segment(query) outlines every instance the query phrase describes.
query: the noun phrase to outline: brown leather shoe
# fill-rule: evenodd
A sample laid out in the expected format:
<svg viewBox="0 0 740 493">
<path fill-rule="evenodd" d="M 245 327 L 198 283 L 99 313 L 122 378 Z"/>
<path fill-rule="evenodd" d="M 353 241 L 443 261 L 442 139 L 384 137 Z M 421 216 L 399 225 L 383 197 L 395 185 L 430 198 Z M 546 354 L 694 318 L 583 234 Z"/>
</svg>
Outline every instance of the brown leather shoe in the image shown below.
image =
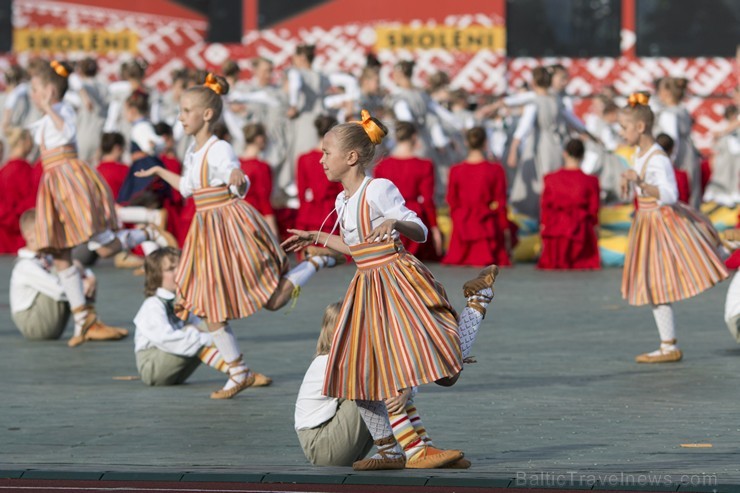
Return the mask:
<svg viewBox="0 0 740 493">
<path fill-rule="evenodd" d="M 414 455 L 411 459 L 407 460 L 406 465 L 406 469 L 430 469 L 439 468 L 463 458 L 463 452 L 456 450 L 442 450 L 428 445 L 424 445 L 421 451 Z"/>
<path fill-rule="evenodd" d="M 264 375 L 260 373 L 253 372 L 254 377 L 254 381 L 251 386 L 254 387 L 263 387 L 271 385 L 273 381 L 271 378 Z"/>
<path fill-rule="evenodd" d="M 650 355 L 650 353 L 645 353 L 638 355 L 635 359 L 637 363 L 664 363 L 677 362 L 681 360 L 683 355 L 680 349 L 678 349 L 675 345 L 677 341 L 676 339 L 661 341 L 661 346 L 659 349 L 660 353 L 656 355 Z M 672 346 L 674 347 L 671 349 L 664 349 L 663 345 Z"/>
<path fill-rule="evenodd" d="M 637 363 L 664 363 L 677 362 L 681 361 L 683 355 L 681 350 L 677 349 L 667 351 L 661 350 L 660 354 L 656 355 L 651 355 L 648 353 L 638 355 L 635 359 Z"/>
<path fill-rule="evenodd" d="M 486 288 L 492 288 L 499 273 L 499 268 L 493 264 L 480 271 L 477 277 L 466 282 L 463 286 L 463 295 L 467 298 Z"/>
<path fill-rule="evenodd" d="M 122 269 L 134 269 L 138 268 L 143 267 L 144 263 L 144 259 L 128 252 L 120 252 L 114 256 L 114 267 Z"/>
<path fill-rule="evenodd" d="M 86 341 L 94 341 L 117 340 L 127 337 L 129 332 L 126 329 L 109 326 L 103 323 L 98 318 L 87 331 L 84 336 Z"/>
<path fill-rule="evenodd" d="M 255 380 L 255 374 L 247 370 L 229 376 L 229 380 L 236 382 L 236 385 L 228 389 L 220 389 L 211 393 L 210 398 L 219 400 L 232 398 L 242 391 L 253 385 Z M 246 378 L 243 381 L 239 382 L 233 377 L 243 374 L 247 374 Z"/>
<path fill-rule="evenodd" d="M 463 457 L 454 462 L 452 462 L 441 467 L 447 469 L 468 469 L 472 466 L 471 461 Z"/>
<path fill-rule="evenodd" d="M 378 454 L 381 458 L 370 458 L 354 462 L 353 465 L 353 470 L 360 471 L 383 470 L 404 469 L 406 462 L 406 458 L 403 453 L 398 456 L 390 455 L 393 448 L 397 443 L 395 438 L 392 434 L 391 436 L 380 439 L 374 442 L 378 449 Z"/>
<path fill-rule="evenodd" d="M 492 292 L 496 277 L 498 276 L 499 268 L 495 265 L 490 265 L 482 270 L 477 277 L 466 282 L 463 286 L 463 293 L 466 298 L 470 298 L 480 291 L 487 288 L 491 288 Z M 486 312 L 486 308 L 478 302 L 474 300 L 467 300 L 467 306 L 472 308 L 481 313 L 485 318 Z"/>
</svg>

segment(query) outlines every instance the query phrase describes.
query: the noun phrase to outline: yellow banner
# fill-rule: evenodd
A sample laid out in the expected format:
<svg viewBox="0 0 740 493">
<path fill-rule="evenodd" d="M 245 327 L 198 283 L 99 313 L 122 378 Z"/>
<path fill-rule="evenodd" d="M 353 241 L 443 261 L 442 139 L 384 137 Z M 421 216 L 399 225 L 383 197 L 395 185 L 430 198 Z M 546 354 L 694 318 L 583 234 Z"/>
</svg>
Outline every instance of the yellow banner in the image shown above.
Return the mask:
<svg viewBox="0 0 740 493">
<path fill-rule="evenodd" d="M 461 28 L 446 26 L 422 28 L 404 26 L 399 27 L 376 27 L 376 43 L 375 48 L 379 50 L 388 49 L 403 49 L 414 50 L 441 49 L 468 52 L 473 52 L 482 50 L 505 51 L 505 26 L 496 26 L 492 27 L 476 26 Z"/>
<path fill-rule="evenodd" d="M 50 52 L 55 53 L 75 51 L 94 52 L 101 54 L 112 52 L 137 52 L 138 35 L 130 30 L 117 31 L 95 30 L 83 30 L 75 31 L 63 29 L 13 29 L 13 52 Z"/>
</svg>

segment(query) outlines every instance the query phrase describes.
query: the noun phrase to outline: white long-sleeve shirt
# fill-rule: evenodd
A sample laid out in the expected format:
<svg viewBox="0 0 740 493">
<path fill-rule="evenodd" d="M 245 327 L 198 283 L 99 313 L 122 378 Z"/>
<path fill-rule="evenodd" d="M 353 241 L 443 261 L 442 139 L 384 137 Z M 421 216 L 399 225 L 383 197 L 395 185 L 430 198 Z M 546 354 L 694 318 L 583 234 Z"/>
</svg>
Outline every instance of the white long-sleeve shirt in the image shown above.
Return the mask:
<svg viewBox="0 0 740 493">
<path fill-rule="evenodd" d="M 643 168 L 647 165 L 647 170 L 645 174 L 645 182 L 650 185 L 657 187 L 660 193 L 660 197 L 657 202 L 661 205 L 671 205 L 677 202 L 678 198 L 678 192 L 674 169 L 669 159 L 658 144 L 654 143 L 648 151 L 640 157 L 641 151 L 638 147 L 635 152 L 634 168 L 638 175 L 642 176 Z M 638 193 L 642 194 L 642 189 L 636 186 Z M 646 159 L 652 155 L 649 160 Z M 660 151 L 656 153 L 653 151 Z"/>
<path fill-rule="evenodd" d="M 294 426 L 296 430 L 309 429 L 317 427 L 333 418 L 337 410 L 337 399 L 325 396 L 322 393 L 326 368 L 328 361 L 328 355 L 319 355 L 314 359 L 306 372 L 297 396 L 294 417 Z"/>
<path fill-rule="evenodd" d="M 166 306 L 162 299 L 174 300 L 175 294 L 162 288 L 158 288 L 155 296 L 148 297 L 141 306 L 134 320 L 135 328 L 135 351 L 137 352 L 152 348 L 156 348 L 168 353 L 186 357 L 195 356 L 203 346 L 211 345 L 213 341 L 210 334 L 199 331 L 195 326 L 201 321 L 198 317 L 191 315 L 186 322 L 168 315 Z"/>
<path fill-rule="evenodd" d="M 67 299 L 58 276 L 51 269 L 52 261 L 50 257 L 41 257 L 37 253 L 22 247 L 18 252 L 18 257 L 12 270 L 10 282 L 10 305 L 12 313 L 19 313 L 31 307 L 39 294 L 45 295 L 56 301 L 66 301 Z"/>
<path fill-rule="evenodd" d="M 156 134 L 154 127 L 151 122 L 145 119 L 141 119 L 133 123 L 131 130 L 131 139 L 144 153 L 151 155 L 158 155 L 164 146 L 164 141 L 162 137 Z"/>
<path fill-rule="evenodd" d="M 230 144 L 213 136 L 197 151 L 195 151 L 195 142 L 191 143 L 187 151 L 183 164 L 183 171 L 180 183 L 180 193 L 185 197 L 191 196 L 194 191 L 206 186 L 201 183 L 201 169 L 206 151 L 209 171 L 207 186 L 211 187 L 222 186 L 228 184 L 233 169 L 240 169 L 240 163 Z M 249 178 L 245 177 L 247 181 L 243 194 L 234 186 L 230 187 L 231 192 L 243 199 L 250 186 Z"/>
<path fill-rule="evenodd" d="M 28 126 L 32 134 L 37 145 L 50 149 L 67 145 L 74 145 L 76 141 L 76 114 L 72 106 L 65 102 L 59 102 L 52 105 L 52 109 L 63 119 L 63 126 L 61 130 L 57 129 L 50 115 L 45 115 L 40 119 Z"/>
<path fill-rule="evenodd" d="M 395 219 L 401 221 L 411 221 L 419 225 L 423 229 L 425 242 L 428 233 L 428 229 L 415 213 L 405 206 L 405 202 L 398 188 L 389 180 L 376 178 L 367 186 L 366 199 L 370 206 L 370 216 L 373 230 L 387 219 Z M 341 233 L 345 244 L 352 246 L 361 243 L 359 235 L 357 220 L 358 216 L 357 212 L 360 196 L 360 189 L 346 200 L 344 192 L 340 193 L 336 199 L 335 206 L 338 214 Z M 394 240 L 399 238 L 399 233 L 395 230 L 392 235 Z M 364 181 L 371 180 L 367 176 Z M 365 235 L 371 232 L 366 230 Z"/>
</svg>

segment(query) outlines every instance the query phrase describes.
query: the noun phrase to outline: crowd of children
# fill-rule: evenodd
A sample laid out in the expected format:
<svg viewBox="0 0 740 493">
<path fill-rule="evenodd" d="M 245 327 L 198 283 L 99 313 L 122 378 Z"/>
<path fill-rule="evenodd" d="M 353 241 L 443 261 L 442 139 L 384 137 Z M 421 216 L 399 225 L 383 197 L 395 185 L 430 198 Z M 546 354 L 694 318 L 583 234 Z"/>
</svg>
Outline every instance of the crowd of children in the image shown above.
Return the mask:
<svg viewBox="0 0 740 493">
<path fill-rule="evenodd" d="M 8 90 L 3 105 L 2 130 L 8 157 L 0 172 L 4 211 L 0 229 L 2 247 L 19 256 L 11 278 L 12 320 L 27 339 L 59 339 L 71 317 L 75 330 L 67 345 L 125 338 L 129 331 L 104 324 L 95 311 L 96 278 L 90 270 L 74 258 L 73 250 L 83 248 L 105 257 L 137 249 L 143 257 L 146 298 L 135 318 L 135 360 L 141 379 L 148 385 L 182 384 L 202 362 L 229 376 L 211 399 L 231 399 L 244 389 L 269 385 L 272 379 L 249 368 L 229 322 L 284 307 L 319 270 L 353 260 L 357 269 L 341 304 L 327 308 L 317 351 L 297 396 L 295 427 L 307 458 L 316 465 L 352 465 L 356 470 L 471 467 L 461 451 L 435 448 L 412 400 L 421 384 L 454 385 L 460 376 L 491 300 L 499 266 L 511 266 L 511 250 L 517 239 L 509 207 L 539 220 L 543 246 L 538 265 L 542 269 L 599 269 L 598 211 L 604 201 L 636 202 L 621 290 L 630 305 L 651 305 L 661 339 L 660 349 L 636 357 L 641 364 L 680 361 L 671 304 L 706 290 L 729 276 L 720 256 L 721 238 L 697 208 L 704 195 L 734 205 L 739 192 L 714 178 L 703 192 L 700 161 L 691 141 L 688 114 L 681 105 L 686 83 L 670 76 L 657 82 L 658 109 L 645 93 L 632 94 L 622 110 L 604 95 L 598 99 L 601 109 L 584 124 L 574 115 L 564 90 L 568 73 L 561 65 L 533 69 L 533 89 L 469 111 L 465 94 L 449 91 L 442 76 L 429 92 L 413 86 L 413 63 L 399 62 L 393 73 L 396 91 L 385 99 L 378 84 L 377 60 L 371 59 L 358 81 L 348 74 L 325 75 L 313 69 L 313 47 L 300 46 L 285 77 L 285 93 L 272 84 L 272 64 L 262 58 L 254 61 L 255 82 L 243 85 L 236 65 L 225 66 L 225 77 L 196 71 L 177 71 L 170 91 L 162 95 L 144 86 L 146 66 L 135 61 L 124 64 L 119 81 L 107 87 L 97 82 L 95 62 L 33 61 L 26 72 L 15 66 L 6 75 Z M 485 267 L 462 287 L 467 305 L 457 314 L 444 288 L 420 260 Z M 738 112 L 729 106 L 727 129 L 719 136 L 715 175 L 738 180 Z M 636 148 L 634 168 L 621 167 L 614 154 L 617 140 Z M 447 248 L 436 214 L 446 204 L 452 224 Z M 737 312 L 728 301 L 727 327 L 737 336 Z M 291 269 L 287 256 L 298 251 L 303 259 Z M 502 127 L 517 129 L 502 139 Z M 378 453 L 365 459 L 374 441 Z"/>
</svg>

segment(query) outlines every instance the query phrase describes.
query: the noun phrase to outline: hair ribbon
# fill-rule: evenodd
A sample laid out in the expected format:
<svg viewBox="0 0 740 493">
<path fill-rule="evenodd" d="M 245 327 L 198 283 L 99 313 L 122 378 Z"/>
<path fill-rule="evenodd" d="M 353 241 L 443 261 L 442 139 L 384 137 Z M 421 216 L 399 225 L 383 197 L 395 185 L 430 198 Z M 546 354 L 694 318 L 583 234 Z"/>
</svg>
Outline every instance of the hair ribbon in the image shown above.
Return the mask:
<svg viewBox="0 0 740 493">
<path fill-rule="evenodd" d="M 220 84 L 216 78 L 213 74 L 209 72 L 206 77 L 205 81 L 203 85 L 208 88 L 215 92 L 216 94 L 220 95 L 224 92 Z"/>
<path fill-rule="evenodd" d="M 361 112 L 361 121 L 356 121 L 353 123 L 359 123 L 363 128 L 373 144 L 380 144 L 386 133 L 373 121 L 369 111 L 363 109 Z"/>
<path fill-rule="evenodd" d="M 68 70 L 59 62 L 56 60 L 50 61 L 50 65 L 55 72 L 60 76 L 64 78 L 68 78 L 69 74 Z"/>
<path fill-rule="evenodd" d="M 635 92 L 630 95 L 628 99 L 628 104 L 633 107 L 640 105 L 647 106 L 649 102 L 649 96 L 644 93 L 639 92 Z"/>
</svg>

